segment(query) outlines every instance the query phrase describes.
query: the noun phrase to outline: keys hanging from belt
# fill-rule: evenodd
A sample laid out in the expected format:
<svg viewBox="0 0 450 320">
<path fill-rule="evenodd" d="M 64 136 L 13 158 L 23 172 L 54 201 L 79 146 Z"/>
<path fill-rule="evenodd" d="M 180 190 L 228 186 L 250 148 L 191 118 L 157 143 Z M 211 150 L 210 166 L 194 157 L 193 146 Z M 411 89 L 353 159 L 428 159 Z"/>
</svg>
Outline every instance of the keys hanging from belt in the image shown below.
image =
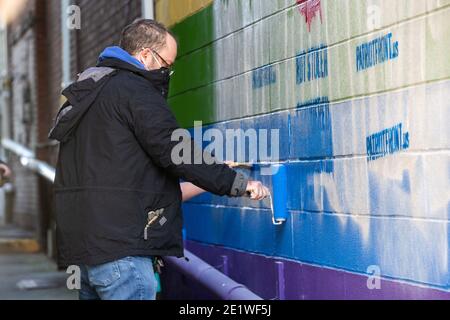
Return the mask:
<svg viewBox="0 0 450 320">
<path fill-rule="evenodd" d="M 164 263 L 163 259 L 160 257 L 154 257 L 154 261 L 153 263 L 154 267 L 154 271 L 159 274 L 162 274 L 162 268 L 165 266 Z"/>
</svg>

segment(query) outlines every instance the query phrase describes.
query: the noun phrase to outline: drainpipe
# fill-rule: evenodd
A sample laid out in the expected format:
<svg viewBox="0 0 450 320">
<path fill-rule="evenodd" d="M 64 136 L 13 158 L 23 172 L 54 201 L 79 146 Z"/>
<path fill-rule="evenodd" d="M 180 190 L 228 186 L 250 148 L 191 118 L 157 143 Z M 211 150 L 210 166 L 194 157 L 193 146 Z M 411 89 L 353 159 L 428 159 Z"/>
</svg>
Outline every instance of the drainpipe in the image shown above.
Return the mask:
<svg viewBox="0 0 450 320">
<path fill-rule="evenodd" d="M 72 83 L 70 65 L 71 67 L 71 52 L 70 48 L 71 40 L 71 31 L 67 25 L 69 14 L 68 10 L 70 5 L 70 0 L 61 0 L 61 23 L 62 45 L 62 82 L 61 84 L 63 89 Z"/>
<path fill-rule="evenodd" d="M 243 285 L 236 282 L 226 276 L 216 269 L 188 251 L 185 251 L 185 259 L 180 259 L 172 257 L 164 257 L 164 261 L 178 272 L 183 274 L 206 288 L 224 300 L 262 300 L 262 298 L 256 295 Z"/>
<path fill-rule="evenodd" d="M 0 137 L 8 137 L 10 132 L 9 109 L 11 83 L 8 70 L 8 57 L 7 34 L 7 23 L 0 18 L 0 122 Z M 0 200 L 1 204 L 0 211 L 0 225 L 8 224 L 12 222 L 13 189 L 11 184 L 6 184 L 0 190 Z M 6 161 L 4 149 L 0 147 L 0 159 Z"/>
<path fill-rule="evenodd" d="M 141 0 L 142 14 L 142 18 L 147 19 L 153 19 L 155 18 L 154 11 L 154 0 Z"/>
<path fill-rule="evenodd" d="M 5 138 L 9 138 L 10 134 L 10 128 L 11 124 L 9 120 L 10 116 L 10 110 L 11 84 L 11 79 L 9 75 L 8 68 L 9 63 L 8 46 L 8 39 L 7 24 L 0 19 L 0 83 L 0 87 L 2 91 L 0 98 L 0 110 L 2 122 L 0 125 L 1 127 L 0 136 Z M 3 151 L 0 156 L 4 156 Z"/>
</svg>

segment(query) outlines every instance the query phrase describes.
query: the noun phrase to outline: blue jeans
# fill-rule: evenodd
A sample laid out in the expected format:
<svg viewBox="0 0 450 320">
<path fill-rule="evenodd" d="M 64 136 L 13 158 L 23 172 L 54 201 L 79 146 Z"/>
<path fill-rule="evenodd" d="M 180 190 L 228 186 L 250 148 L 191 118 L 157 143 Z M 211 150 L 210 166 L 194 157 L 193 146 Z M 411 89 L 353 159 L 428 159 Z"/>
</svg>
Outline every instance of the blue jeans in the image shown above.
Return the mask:
<svg viewBox="0 0 450 320">
<path fill-rule="evenodd" d="M 126 257 L 126 258 L 101 265 L 95 266 L 81 266 L 81 289 L 79 293 L 80 300 L 156 300 L 157 281 L 153 269 L 153 262 L 151 257 Z"/>
</svg>

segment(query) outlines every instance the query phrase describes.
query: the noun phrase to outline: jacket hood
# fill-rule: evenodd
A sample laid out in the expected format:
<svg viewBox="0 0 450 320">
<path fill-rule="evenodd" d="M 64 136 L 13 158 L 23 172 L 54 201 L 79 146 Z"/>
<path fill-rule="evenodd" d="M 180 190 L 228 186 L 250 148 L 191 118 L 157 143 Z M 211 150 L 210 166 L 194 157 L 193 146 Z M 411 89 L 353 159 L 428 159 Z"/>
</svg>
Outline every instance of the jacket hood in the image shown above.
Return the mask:
<svg viewBox="0 0 450 320">
<path fill-rule="evenodd" d="M 62 143 L 69 140 L 83 117 L 95 101 L 102 88 L 110 77 L 117 73 L 117 70 L 126 70 L 142 77 L 149 81 L 158 92 L 166 99 L 168 98 L 170 75 L 170 71 L 165 68 L 149 71 L 138 66 L 136 62 L 140 63 L 136 58 L 134 63 L 131 59 L 135 59 L 124 51 L 122 52 L 116 48 L 107 48 L 101 55 L 97 67 L 90 68 L 80 74 L 77 81 L 65 89 L 62 93 L 67 99 L 57 115 L 54 126 L 49 133 L 49 139 L 56 140 Z"/>
<path fill-rule="evenodd" d="M 123 70 L 129 71 L 142 77 L 149 81 L 165 99 L 167 99 L 169 90 L 170 74 L 170 70 L 166 68 L 148 71 L 149 70 L 139 68 L 134 65 L 117 58 L 108 58 L 104 59 L 98 63 L 97 67 L 104 67 Z"/>
<path fill-rule="evenodd" d="M 86 113 L 92 105 L 109 77 L 115 74 L 116 70 L 112 68 L 102 67 L 96 67 L 87 69 L 87 70 L 80 74 L 77 81 L 62 91 L 67 100 L 60 110 L 56 118 L 55 123 L 49 134 L 49 139 L 56 140 L 60 142 L 66 142 L 71 139 L 72 134 Z"/>
<path fill-rule="evenodd" d="M 114 47 L 109 47 L 107 48 L 100 54 L 99 59 L 99 63 L 105 61 L 103 60 L 112 59 L 117 59 L 123 61 L 132 65 L 140 69 L 141 69 L 145 70 L 145 66 L 138 60 L 129 54 L 128 52 L 117 46 L 112 46 Z"/>
</svg>

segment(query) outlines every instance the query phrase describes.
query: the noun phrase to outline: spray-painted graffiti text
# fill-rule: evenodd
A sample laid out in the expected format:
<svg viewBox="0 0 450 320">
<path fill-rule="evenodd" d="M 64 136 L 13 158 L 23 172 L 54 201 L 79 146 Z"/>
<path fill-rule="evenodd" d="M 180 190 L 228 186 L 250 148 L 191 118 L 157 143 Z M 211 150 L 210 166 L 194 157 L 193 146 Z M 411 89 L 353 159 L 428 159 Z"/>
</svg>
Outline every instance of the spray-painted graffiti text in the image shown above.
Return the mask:
<svg viewBox="0 0 450 320">
<path fill-rule="evenodd" d="M 267 66 L 266 66 L 256 69 L 255 72 L 254 70 L 252 75 L 253 89 L 258 89 L 275 83 L 276 81 L 276 73 L 274 67 L 271 65 Z"/>
<path fill-rule="evenodd" d="M 397 58 L 399 54 L 399 45 L 398 41 L 392 41 L 392 33 L 377 38 L 369 42 L 364 43 L 356 47 L 356 64 L 358 72 L 375 66 Z"/>
<path fill-rule="evenodd" d="M 401 123 L 393 127 L 374 134 L 368 137 L 366 141 L 367 147 L 368 161 L 373 161 L 391 154 L 397 153 L 403 150 L 408 149 L 410 145 L 409 136 L 409 132 L 403 133 L 403 124 Z"/>
<path fill-rule="evenodd" d="M 312 48 L 305 52 L 299 54 L 296 59 L 296 80 L 297 84 L 300 84 L 314 80 L 328 77 L 328 50 L 326 46 L 322 46 L 317 48 Z"/>
</svg>

